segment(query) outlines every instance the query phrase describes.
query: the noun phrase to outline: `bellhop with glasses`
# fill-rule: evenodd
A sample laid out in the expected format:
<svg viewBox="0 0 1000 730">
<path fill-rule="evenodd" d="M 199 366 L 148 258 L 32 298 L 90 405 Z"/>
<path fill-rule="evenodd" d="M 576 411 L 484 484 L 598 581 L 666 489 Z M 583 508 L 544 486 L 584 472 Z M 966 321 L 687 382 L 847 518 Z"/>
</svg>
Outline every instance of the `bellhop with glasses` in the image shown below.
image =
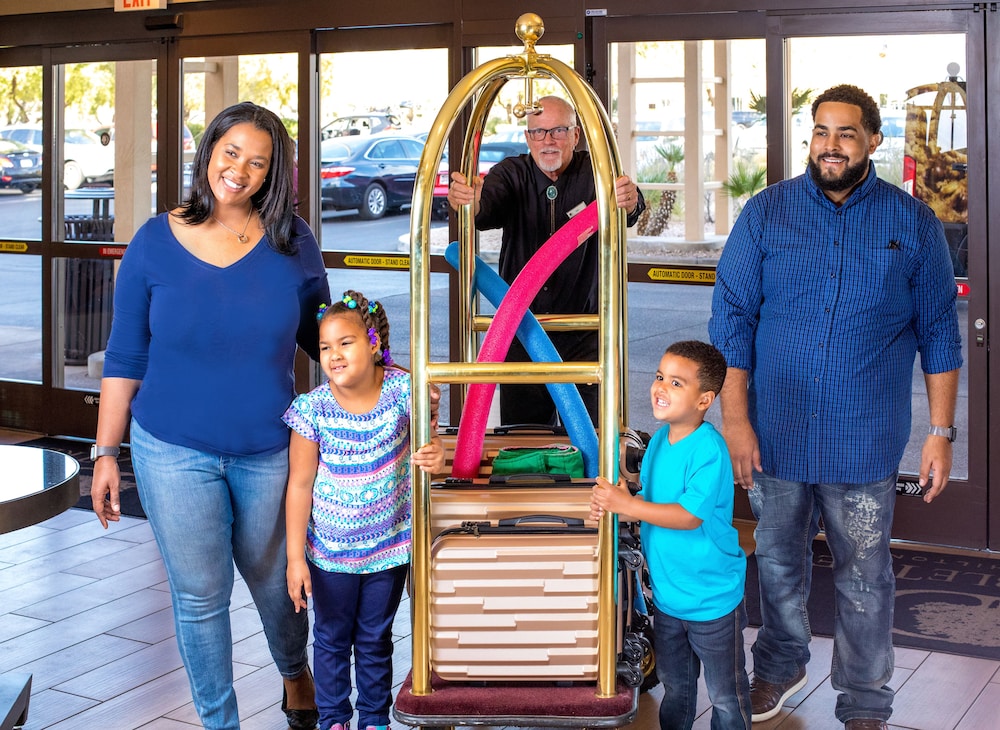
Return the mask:
<svg viewBox="0 0 1000 730">
<path fill-rule="evenodd" d="M 571 130 L 576 129 L 576 125 L 570 126 L 559 126 L 548 129 L 536 128 L 529 128 L 524 131 L 530 140 L 537 141 L 542 141 L 548 134 L 553 140 L 560 141 L 565 140 Z"/>
</svg>

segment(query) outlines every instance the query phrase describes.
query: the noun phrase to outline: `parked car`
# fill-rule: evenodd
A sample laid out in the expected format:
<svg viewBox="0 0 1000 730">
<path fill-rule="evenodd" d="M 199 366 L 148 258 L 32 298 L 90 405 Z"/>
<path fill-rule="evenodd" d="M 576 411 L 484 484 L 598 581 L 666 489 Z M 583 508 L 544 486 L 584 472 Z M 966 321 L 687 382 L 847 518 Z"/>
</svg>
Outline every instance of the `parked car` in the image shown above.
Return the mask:
<svg viewBox="0 0 1000 730">
<path fill-rule="evenodd" d="M 412 137 L 390 134 L 384 135 L 336 137 L 322 141 L 320 147 L 321 159 L 320 168 L 322 208 L 336 210 L 357 209 L 361 218 L 370 220 L 382 217 L 388 210 L 398 209 L 411 203 L 416 175 L 424 145 L 420 140 Z"/>
<path fill-rule="evenodd" d="M 190 188 L 194 157 L 196 150 L 196 143 L 192 132 L 186 125 L 182 125 L 182 176 L 185 189 Z M 154 183 L 156 179 L 157 163 L 156 159 L 157 149 L 157 135 L 158 125 L 154 120 L 151 124 L 151 175 Z M 114 153 L 115 129 L 113 125 L 98 128 L 93 131 L 110 150 Z"/>
<path fill-rule="evenodd" d="M 320 133 L 320 139 L 323 140 L 335 137 L 365 135 L 372 135 L 395 130 L 400 130 L 401 126 L 399 118 L 392 114 L 376 113 L 353 115 L 337 118 L 323 126 Z"/>
<path fill-rule="evenodd" d="M 87 182 L 106 182 L 113 181 L 114 167 L 114 149 L 104 145 L 98 136 L 84 129 L 66 129 L 64 137 L 64 160 L 63 183 L 65 188 L 72 190 Z M 0 138 L 13 140 L 21 143 L 38 152 L 42 151 L 43 134 L 41 125 L 10 125 L 0 129 Z"/>
<path fill-rule="evenodd" d="M 483 177 L 496 164 L 505 158 L 522 154 L 528 154 L 529 149 L 522 130 L 520 141 L 506 142 L 493 142 L 494 137 L 490 137 L 490 141 L 481 143 L 479 154 L 479 174 Z M 450 182 L 450 172 L 446 163 L 439 170 L 433 193 L 432 216 L 437 219 L 442 220 L 447 219 L 449 208 L 447 200 L 448 189 Z"/>
<path fill-rule="evenodd" d="M 41 153 L 13 140 L 0 139 L 0 189 L 16 189 L 26 194 L 32 191 L 41 184 L 42 172 L 42 166 Z"/>
</svg>

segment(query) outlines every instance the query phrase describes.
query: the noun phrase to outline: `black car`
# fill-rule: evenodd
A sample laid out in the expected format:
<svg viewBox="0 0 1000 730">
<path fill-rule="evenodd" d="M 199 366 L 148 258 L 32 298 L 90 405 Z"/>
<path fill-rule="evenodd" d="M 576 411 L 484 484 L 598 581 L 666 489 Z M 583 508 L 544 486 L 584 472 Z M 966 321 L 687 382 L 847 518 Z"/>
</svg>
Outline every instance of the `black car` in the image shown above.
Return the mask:
<svg viewBox="0 0 1000 730">
<path fill-rule="evenodd" d="M 24 193 L 29 193 L 42 184 L 42 162 L 41 153 L 13 140 L 0 139 L 0 189 L 17 189 Z"/>
<path fill-rule="evenodd" d="M 332 138 L 321 142 L 321 161 L 320 168 L 322 208 L 336 210 L 357 209 L 362 219 L 375 219 L 382 217 L 388 210 L 400 208 L 411 203 L 415 179 L 424 143 L 415 138 L 391 134 Z"/>
</svg>

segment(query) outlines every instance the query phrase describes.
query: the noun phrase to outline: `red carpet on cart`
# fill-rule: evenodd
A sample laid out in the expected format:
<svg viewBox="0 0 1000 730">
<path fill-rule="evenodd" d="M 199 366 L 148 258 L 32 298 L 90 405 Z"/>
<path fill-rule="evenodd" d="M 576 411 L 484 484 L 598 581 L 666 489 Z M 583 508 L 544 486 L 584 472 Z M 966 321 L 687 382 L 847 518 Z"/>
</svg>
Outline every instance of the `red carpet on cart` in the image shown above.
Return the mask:
<svg viewBox="0 0 1000 730">
<path fill-rule="evenodd" d="M 491 725 L 532 726 L 546 724 L 556 718 L 572 718 L 579 727 L 618 727 L 628 723 L 636 708 L 636 694 L 634 689 L 619 684 L 616 695 L 610 698 L 598 698 L 595 694 L 596 685 L 592 683 L 576 683 L 566 686 L 552 683 L 532 682 L 517 683 L 512 682 L 468 683 L 446 682 L 433 674 L 431 680 L 431 694 L 418 697 L 411 694 L 412 676 L 408 675 L 397 695 L 394 710 L 403 721 L 415 718 L 430 720 L 418 724 L 459 725 L 463 724 L 482 725 L 487 719 Z M 531 724 L 533 718 L 540 722 Z"/>
</svg>

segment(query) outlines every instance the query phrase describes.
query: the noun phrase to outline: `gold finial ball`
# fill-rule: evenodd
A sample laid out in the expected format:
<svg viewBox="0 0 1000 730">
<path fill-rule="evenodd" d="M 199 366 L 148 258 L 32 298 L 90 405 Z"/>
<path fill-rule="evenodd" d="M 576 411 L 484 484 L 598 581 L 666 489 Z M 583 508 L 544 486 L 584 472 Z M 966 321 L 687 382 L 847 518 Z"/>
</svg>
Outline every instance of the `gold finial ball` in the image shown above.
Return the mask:
<svg viewBox="0 0 1000 730">
<path fill-rule="evenodd" d="M 521 119 L 525 117 L 527 113 L 526 107 L 520 102 L 513 106 L 512 113 L 516 118 Z"/>
<path fill-rule="evenodd" d="M 515 27 L 515 32 L 518 38 L 523 42 L 531 44 L 535 43 L 541 38 L 544 33 L 544 24 L 540 16 L 534 13 L 524 13 L 517 19 Z"/>
</svg>

